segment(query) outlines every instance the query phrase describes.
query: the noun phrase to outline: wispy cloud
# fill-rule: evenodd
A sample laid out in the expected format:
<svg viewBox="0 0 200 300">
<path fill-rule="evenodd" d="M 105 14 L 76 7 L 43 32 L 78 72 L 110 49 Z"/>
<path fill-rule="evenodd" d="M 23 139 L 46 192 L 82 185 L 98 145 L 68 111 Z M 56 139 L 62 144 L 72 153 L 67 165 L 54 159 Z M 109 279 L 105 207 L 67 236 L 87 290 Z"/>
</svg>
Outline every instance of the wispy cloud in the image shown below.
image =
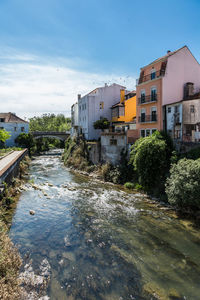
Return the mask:
<svg viewBox="0 0 200 300">
<path fill-rule="evenodd" d="M 0 58 L 1 59 L 0 68 L 0 111 L 5 112 L 11 111 L 15 112 L 21 116 L 32 116 L 48 112 L 57 113 L 63 112 L 66 115 L 70 115 L 70 108 L 77 98 L 77 94 L 84 94 L 98 86 L 102 86 L 106 83 L 110 84 L 114 82 L 127 86 L 130 89 L 134 89 L 135 82 L 135 78 L 128 76 L 120 76 L 112 74 L 98 74 L 80 71 L 74 68 L 68 66 L 67 62 L 59 58 L 57 62 L 50 59 L 46 59 L 27 54 L 22 54 L 16 52 L 12 54 L 10 50 L 9 54 L 3 53 Z"/>
</svg>

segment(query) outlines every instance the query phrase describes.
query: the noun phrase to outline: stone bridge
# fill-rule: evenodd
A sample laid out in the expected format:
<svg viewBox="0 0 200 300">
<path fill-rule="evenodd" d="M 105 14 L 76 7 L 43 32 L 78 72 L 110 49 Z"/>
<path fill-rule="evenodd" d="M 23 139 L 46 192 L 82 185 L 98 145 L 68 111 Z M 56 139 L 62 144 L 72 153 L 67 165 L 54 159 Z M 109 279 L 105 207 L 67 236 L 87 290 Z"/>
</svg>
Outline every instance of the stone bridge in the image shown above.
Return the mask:
<svg viewBox="0 0 200 300">
<path fill-rule="evenodd" d="M 37 139 L 45 137 L 51 138 L 55 138 L 63 141 L 66 141 L 69 136 L 70 136 L 70 132 L 69 131 L 63 132 L 55 132 L 51 131 L 47 132 L 37 131 L 33 131 L 35 132 L 31 132 L 34 138 Z"/>
</svg>

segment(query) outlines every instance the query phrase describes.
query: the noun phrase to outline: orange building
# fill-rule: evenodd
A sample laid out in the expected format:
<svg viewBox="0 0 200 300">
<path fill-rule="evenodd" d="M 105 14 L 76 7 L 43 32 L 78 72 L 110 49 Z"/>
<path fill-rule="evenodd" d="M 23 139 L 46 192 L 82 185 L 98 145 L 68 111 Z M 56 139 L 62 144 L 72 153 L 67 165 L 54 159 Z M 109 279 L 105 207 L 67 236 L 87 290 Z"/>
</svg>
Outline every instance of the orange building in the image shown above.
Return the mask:
<svg viewBox="0 0 200 300">
<path fill-rule="evenodd" d="M 120 92 L 120 102 L 116 104 L 111 107 L 112 118 L 112 122 L 113 124 L 120 123 L 125 123 L 134 122 L 136 117 L 136 92 L 134 91 L 126 93 L 124 89 L 123 88 Z"/>
<path fill-rule="evenodd" d="M 165 75 L 166 61 L 161 59 L 143 68 L 141 68 L 140 77 L 138 81 L 136 89 L 137 93 L 137 128 L 139 132 L 139 136 L 145 137 L 153 133 L 154 131 L 159 130 L 159 131 L 163 129 L 162 104 L 162 77 Z"/>
</svg>

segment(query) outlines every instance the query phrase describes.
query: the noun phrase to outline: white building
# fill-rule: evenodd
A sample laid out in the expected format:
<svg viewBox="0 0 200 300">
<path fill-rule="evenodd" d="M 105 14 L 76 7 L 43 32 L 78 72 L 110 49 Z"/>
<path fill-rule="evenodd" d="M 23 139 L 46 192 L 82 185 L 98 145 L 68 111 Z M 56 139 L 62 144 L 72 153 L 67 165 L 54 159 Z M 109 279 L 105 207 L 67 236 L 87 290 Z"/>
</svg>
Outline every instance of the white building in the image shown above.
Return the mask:
<svg viewBox="0 0 200 300">
<path fill-rule="evenodd" d="M 70 133 L 72 137 L 76 136 L 78 133 L 78 119 L 79 121 L 78 116 L 78 102 L 77 102 L 71 106 L 71 131 Z M 78 95 L 78 98 L 80 98 L 80 95 Z"/>
<path fill-rule="evenodd" d="M 29 123 L 18 117 L 13 113 L 9 112 L 10 113 L 0 113 L 0 129 L 4 129 L 8 132 L 9 132 L 11 136 L 10 137 L 6 142 L 5 145 L 7 147 L 11 147 L 16 146 L 15 139 L 22 133 L 28 133 L 29 131 Z"/>
<path fill-rule="evenodd" d="M 84 135 L 87 140 L 97 140 L 100 136 L 101 130 L 95 130 L 93 126 L 94 122 L 102 118 L 106 118 L 111 121 L 111 111 L 110 107 L 116 103 L 120 97 L 120 90 L 126 87 L 113 83 L 115 84 L 108 86 L 106 83 L 104 87 L 97 88 L 86 95 L 82 97 L 79 94 L 78 99 L 78 117 L 79 129 Z"/>
</svg>

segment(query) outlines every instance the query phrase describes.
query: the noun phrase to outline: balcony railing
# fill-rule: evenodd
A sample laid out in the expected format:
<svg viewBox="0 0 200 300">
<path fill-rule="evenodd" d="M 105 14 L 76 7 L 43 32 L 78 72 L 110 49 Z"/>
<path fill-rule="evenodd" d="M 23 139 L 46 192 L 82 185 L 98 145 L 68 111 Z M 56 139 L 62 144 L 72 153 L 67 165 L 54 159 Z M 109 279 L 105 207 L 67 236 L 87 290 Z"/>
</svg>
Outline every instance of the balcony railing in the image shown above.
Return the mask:
<svg viewBox="0 0 200 300">
<path fill-rule="evenodd" d="M 156 102 L 157 100 L 157 94 L 153 94 L 155 95 L 147 95 L 149 96 L 144 95 L 139 98 L 138 99 L 138 104 L 141 105 L 139 104 L 144 104 L 152 102 Z"/>
<path fill-rule="evenodd" d="M 145 75 L 141 75 L 139 79 L 137 80 L 136 81 L 137 84 L 140 84 L 147 81 L 159 78 L 159 77 L 164 76 L 165 72 L 164 70 L 159 70 L 155 72 L 150 74 Z"/>
<path fill-rule="evenodd" d="M 157 122 L 157 114 L 152 114 L 154 115 L 143 115 L 139 116 L 139 120 L 138 118 L 139 123 L 146 123 L 153 122 Z"/>
</svg>

